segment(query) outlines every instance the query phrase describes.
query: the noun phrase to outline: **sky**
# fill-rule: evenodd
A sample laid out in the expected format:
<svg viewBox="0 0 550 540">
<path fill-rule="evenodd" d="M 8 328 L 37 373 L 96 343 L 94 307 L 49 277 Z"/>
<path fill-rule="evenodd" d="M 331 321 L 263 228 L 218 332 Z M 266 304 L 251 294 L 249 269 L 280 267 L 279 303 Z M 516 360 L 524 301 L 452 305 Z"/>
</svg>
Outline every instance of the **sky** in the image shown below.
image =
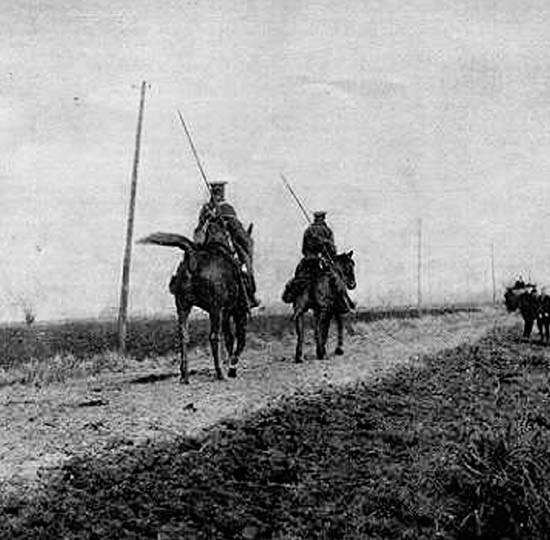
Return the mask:
<svg viewBox="0 0 550 540">
<path fill-rule="evenodd" d="M 159 230 L 190 235 L 207 194 L 177 116 L 178 108 L 184 114 L 209 179 L 228 181 L 227 194 L 245 225 L 253 221 L 258 295 L 265 305 L 278 305 L 283 288 L 299 260 L 305 220 L 278 177 L 284 172 L 309 211 L 325 209 L 340 251 L 354 249 L 358 287 L 352 294 L 362 306 L 399 305 L 417 302 L 418 233 L 421 229 L 421 283 L 424 302 L 449 302 L 492 296 L 491 245 L 493 249 L 497 292 L 519 273 L 544 285 L 550 256 L 548 171 L 550 163 L 550 6 L 546 0 L 380 0 L 162 1 L 0 1 L 0 47 L 0 320 L 19 320 L 27 307 L 41 320 L 114 315 L 117 311 L 141 80 L 147 81 L 137 194 L 134 239 Z M 130 313 L 136 315 L 168 314 L 175 310 L 167 285 L 182 253 L 170 248 L 134 245 L 130 281 Z"/>
</svg>

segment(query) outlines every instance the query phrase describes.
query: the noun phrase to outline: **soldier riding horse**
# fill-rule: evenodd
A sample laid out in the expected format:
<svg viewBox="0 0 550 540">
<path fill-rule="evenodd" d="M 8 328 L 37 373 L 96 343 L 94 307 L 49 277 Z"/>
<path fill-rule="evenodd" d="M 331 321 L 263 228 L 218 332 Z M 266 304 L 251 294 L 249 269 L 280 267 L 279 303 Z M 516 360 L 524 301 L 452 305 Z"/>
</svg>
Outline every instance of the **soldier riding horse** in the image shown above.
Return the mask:
<svg viewBox="0 0 550 540">
<path fill-rule="evenodd" d="M 180 364 L 181 382 L 188 383 L 187 345 L 189 341 L 188 320 L 192 307 L 196 306 L 208 312 L 210 320 L 210 341 L 217 379 L 224 379 L 219 357 L 219 336 L 222 331 L 230 362 L 228 376 L 235 377 L 240 355 L 244 349 L 248 315 L 251 307 L 256 307 L 259 303 L 255 297 L 255 283 L 252 271 L 253 249 L 251 224 L 246 231 L 239 220 L 233 207 L 224 201 L 224 183 L 216 182 L 210 184 L 211 200 L 202 207 L 193 241 L 182 235 L 158 232 L 143 239 L 138 243 L 177 247 L 185 251 L 185 256 L 170 282 L 170 292 L 174 295 L 177 309 L 180 341 Z M 231 325 L 232 319 L 235 324 L 236 350 Z"/>
<path fill-rule="evenodd" d="M 298 265 L 294 278 L 287 283 L 282 298 L 284 302 L 293 304 L 294 310 L 293 316 L 297 335 L 295 358 L 296 363 L 302 362 L 304 330 L 303 315 L 311 308 L 314 313 L 314 324 L 317 359 L 326 358 L 326 345 L 330 323 L 333 317 L 336 319 L 338 332 L 338 343 L 335 354 L 343 354 L 343 326 L 342 315 L 355 308 L 353 301 L 348 297 L 347 289 L 354 289 L 356 285 L 354 269 L 353 251 L 341 254 L 337 254 L 333 233 L 325 221 L 326 211 L 314 212 L 314 222 L 305 230 L 302 248 L 303 258 Z"/>
</svg>

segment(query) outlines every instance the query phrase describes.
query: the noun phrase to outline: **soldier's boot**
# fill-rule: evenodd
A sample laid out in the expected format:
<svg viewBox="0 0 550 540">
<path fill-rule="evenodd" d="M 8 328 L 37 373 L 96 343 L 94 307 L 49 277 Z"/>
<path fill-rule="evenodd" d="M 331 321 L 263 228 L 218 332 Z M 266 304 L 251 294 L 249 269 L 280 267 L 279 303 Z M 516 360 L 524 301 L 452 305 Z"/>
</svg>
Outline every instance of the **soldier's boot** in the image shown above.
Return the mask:
<svg viewBox="0 0 550 540">
<path fill-rule="evenodd" d="M 256 297 L 256 286 L 254 276 L 252 272 L 251 274 L 243 263 L 242 268 L 243 281 L 245 288 L 245 292 L 247 296 L 248 304 L 250 308 L 254 308 L 259 307 L 261 303 Z"/>
<path fill-rule="evenodd" d="M 338 306 L 341 312 L 344 313 L 355 310 L 355 304 L 348 295 L 347 288 L 341 277 L 335 274 L 334 279 L 334 283 L 336 288 L 338 301 Z"/>
<path fill-rule="evenodd" d="M 346 290 L 345 295 L 346 302 L 350 310 L 352 311 L 356 309 L 356 304 L 350 297 Z"/>
<path fill-rule="evenodd" d="M 251 254 L 247 251 L 239 244 L 236 247 L 237 255 L 241 263 L 241 271 L 248 300 L 249 309 L 250 308 L 260 307 L 260 302 L 256 297 L 256 285 Z"/>
</svg>

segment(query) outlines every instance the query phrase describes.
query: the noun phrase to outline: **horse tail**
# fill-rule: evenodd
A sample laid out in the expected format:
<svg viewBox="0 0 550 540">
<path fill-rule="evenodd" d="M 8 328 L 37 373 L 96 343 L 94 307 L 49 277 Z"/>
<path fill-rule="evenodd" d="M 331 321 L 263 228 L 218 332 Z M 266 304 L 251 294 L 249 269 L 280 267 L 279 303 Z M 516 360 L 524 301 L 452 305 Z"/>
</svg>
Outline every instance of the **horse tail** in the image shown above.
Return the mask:
<svg viewBox="0 0 550 540">
<path fill-rule="evenodd" d="M 184 251 L 193 251 L 198 249 L 198 245 L 183 235 L 173 233 L 155 232 L 137 241 L 138 244 L 151 244 L 172 247 L 176 247 Z"/>
</svg>

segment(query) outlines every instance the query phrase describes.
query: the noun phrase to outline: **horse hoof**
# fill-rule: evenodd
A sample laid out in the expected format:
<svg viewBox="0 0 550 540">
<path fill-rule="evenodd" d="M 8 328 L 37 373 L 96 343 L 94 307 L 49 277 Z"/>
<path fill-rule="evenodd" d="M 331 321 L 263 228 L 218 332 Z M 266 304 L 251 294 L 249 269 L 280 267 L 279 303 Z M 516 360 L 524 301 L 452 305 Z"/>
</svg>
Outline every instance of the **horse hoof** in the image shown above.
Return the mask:
<svg viewBox="0 0 550 540">
<path fill-rule="evenodd" d="M 187 385 L 189 384 L 189 379 L 187 378 L 181 377 L 179 381 L 181 385 L 182 384 Z"/>
<path fill-rule="evenodd" d="M 335 350 L 335 355 L 337 355 L 339 356 L 344 354 L 344 352 L 343 348 L 339 347 L 338 346 Z"/>
<path fill-rule="evenodd" d="M 296 364 L 300 364 L 304 362 L 303 361 L 302 357 L 295 357 L 295 362 Z"/>
<path fill-rule="evenodd" d="M 236 378 L 237 374 L 237 372 L 236 368 L 232 367 L 230 367 L 227 374 L 229 378 Z"/>
<path fill-rule="evenodd" d="M 222 371 L 218 371 L 217 370 L 216 375 L 217 380 L 221 381 L 225 380 L 225 379 L 224 375 Z"/>
</svg>

